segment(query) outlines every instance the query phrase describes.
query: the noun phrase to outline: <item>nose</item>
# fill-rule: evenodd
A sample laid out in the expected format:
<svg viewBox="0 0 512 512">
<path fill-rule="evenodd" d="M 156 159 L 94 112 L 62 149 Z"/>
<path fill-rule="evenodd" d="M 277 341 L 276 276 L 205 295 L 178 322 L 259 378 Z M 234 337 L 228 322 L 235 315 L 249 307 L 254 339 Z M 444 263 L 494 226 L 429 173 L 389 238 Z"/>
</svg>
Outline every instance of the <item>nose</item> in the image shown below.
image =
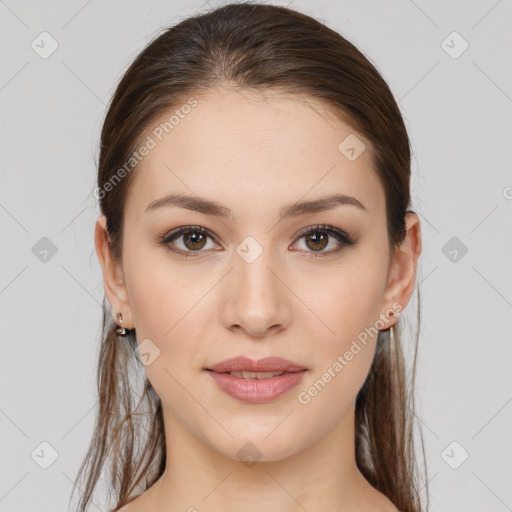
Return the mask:
<svg viewBox="0 0 512 512">
<path fill-rule="evenodd" d="M 233 256 L 233 268 L 225 285 L 225 299 L 222 310 L 222 321 L 225 327 L 232 331 L 243 331 L 245 335 L 255 338 L 262 338 L 272 334 L 276 334 L 288 326 L 291 315 L 289 300 L 291 295 L 284 283 L 284 279 L 277 259 L 272 260 L 270 249 L 266 248 L 253 262 L 250 258 L 241 257 L 237 252 Z"/>
</svg>

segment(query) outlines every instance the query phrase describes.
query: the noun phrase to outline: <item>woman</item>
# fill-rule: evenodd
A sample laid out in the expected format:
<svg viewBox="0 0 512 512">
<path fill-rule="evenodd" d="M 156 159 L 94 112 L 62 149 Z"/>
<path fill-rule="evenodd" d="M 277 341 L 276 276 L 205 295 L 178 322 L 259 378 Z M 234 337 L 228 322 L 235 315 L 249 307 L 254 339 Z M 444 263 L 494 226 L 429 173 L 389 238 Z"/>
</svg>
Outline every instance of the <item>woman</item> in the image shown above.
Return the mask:
<svg viewBox="0 0 512 512">
<path fill-rule="evenodd" d="M 413 394 L 406 381 L 398 319 L 412 296 L 421 246 L 420 221 L 410 207 L 410 145 L 401 114 L 386 83 L 367 59 L 345 38 L 312 18 L 284 7 L 243 3 L 227 5 L 167 29 L 140 53 L 119 83 L 107 113 L 102 132 L 96 195 L 102 208 L 95 230 L 96 249 L 103 273 L 106 296 L 98 373 L 99 409 L 93 440 L 80 471 L 81 512 L 92 499 L 102 472 L 107 470 L 115 511 L 257 510 L 422 511 L 413 445 Z"/>
</svg>

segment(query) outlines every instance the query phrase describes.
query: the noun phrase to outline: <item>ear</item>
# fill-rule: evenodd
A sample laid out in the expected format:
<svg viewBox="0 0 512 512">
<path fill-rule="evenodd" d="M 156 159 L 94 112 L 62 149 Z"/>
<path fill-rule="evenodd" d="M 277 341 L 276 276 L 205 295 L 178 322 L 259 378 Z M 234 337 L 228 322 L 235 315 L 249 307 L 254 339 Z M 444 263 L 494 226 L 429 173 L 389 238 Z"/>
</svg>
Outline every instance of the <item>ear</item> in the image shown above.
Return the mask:
<svg viewBox="0 0 512 512">
<path fill-rule="evenodd" d="M 111 254 L 109 238 L 106 227 L 106 218 L 103 214 L 96 220 L 95 231 L 95 246 L 97 255 L 103 272 L 104 286 L 105 291 L 112 310 L 112 315 L 115 323 L 119 325 L 117 317 L 118 312 L 122 313 L 123 320 L 121 325 L 127 329 L 134 329 L 134 324 L 132 315 L 121 262 L 114 259 Z"/>
<path fill-rule="evenodd" d="M 383 310 L 393 310 L 400 312 L 405 309 L 410 299 L 415 286 L 415 281 L 417 261 L 422 249 L 420 222 L 419 218 L 414 212 L 408 212 L 405 217 L 406 227 L 406 237 L 399 246 L 395 249 L 389 271 L 387 284 L 381 305 Z M 389 328 L 398 320 L 398 316 L 389 320 Z M 401 307 L 400 309 L 391 307 L 397 302 Z"/>
</svg>

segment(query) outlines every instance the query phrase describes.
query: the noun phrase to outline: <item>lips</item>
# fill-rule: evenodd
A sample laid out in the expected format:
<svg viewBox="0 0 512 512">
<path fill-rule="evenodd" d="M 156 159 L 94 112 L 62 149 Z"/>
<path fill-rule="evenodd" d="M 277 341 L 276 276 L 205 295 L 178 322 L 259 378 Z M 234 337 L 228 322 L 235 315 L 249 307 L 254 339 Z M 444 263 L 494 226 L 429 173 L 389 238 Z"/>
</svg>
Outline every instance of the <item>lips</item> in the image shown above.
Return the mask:
<svg viewBox="0 0 512 512">
<path fill-rule="evenodd" d="M 297 363 L 278 357 L 268 357 L 255 361 L 244 356 L 240 356 L 223 361 L 214 365 L 210 368 L 205 368 L 219 389 L 236 400 L 252 404 L 260 404 L 272 401 L 285 394 L 300 383 L 308 371 L 305 367 Z"/>
<path fill-rule="evenodd" d="M 307 370 L 307 368 L 297 363 L 278 357 L 267 357 L 257 360 L 253 360 L 244 356 L 240 356 L 231 358 L 218 363 L 206 369 L 219 373 L 240 372 L 256 372 L 265 373 L 270 372 L 289 373 Z"/>
</svg>

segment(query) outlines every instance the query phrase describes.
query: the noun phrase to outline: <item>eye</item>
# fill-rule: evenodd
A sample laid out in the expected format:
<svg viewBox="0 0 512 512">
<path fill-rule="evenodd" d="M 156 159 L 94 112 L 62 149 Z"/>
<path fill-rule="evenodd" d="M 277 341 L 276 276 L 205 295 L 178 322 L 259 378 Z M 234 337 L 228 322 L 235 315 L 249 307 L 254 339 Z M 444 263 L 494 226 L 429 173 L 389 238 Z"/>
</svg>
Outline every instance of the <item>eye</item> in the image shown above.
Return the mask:
<svg viewBox="0 0 512 512">
<path fill-rule="evenodd" d="M 299 240 L 305 238 L 306 251 L 312 253 L 311 257 L 325 256 L 340 251 L 345 246 L 350 246 L 355 245 L 356 241 L 355 241 L 342 231 L 332 226 L 324 225 L 318 225 L 306 229 L 298 234 Z M 338 247 L 325 252 L 324 250 L 330 243 L 330 238 L 334 238 L 337 242 Z"/>
<path fill-rule="evenodd" d="M 186 257 L 192 256 L 193 257 L 198 256 L 190 253 L 199 252 L 205 252 L 201 250 L 207 245 L 207 239 L 209 238 L 214 239 L 213 234 L 205 228 L 198 226 L 183 226 L 163 236 L 158 242 L 162 244 L 171 252 Z M 182 239 L 183 248 L 176 248 L 175 241 L 181 239 Z M 219 247 L 216 243 L 214 246 Z"/>
</svg>

